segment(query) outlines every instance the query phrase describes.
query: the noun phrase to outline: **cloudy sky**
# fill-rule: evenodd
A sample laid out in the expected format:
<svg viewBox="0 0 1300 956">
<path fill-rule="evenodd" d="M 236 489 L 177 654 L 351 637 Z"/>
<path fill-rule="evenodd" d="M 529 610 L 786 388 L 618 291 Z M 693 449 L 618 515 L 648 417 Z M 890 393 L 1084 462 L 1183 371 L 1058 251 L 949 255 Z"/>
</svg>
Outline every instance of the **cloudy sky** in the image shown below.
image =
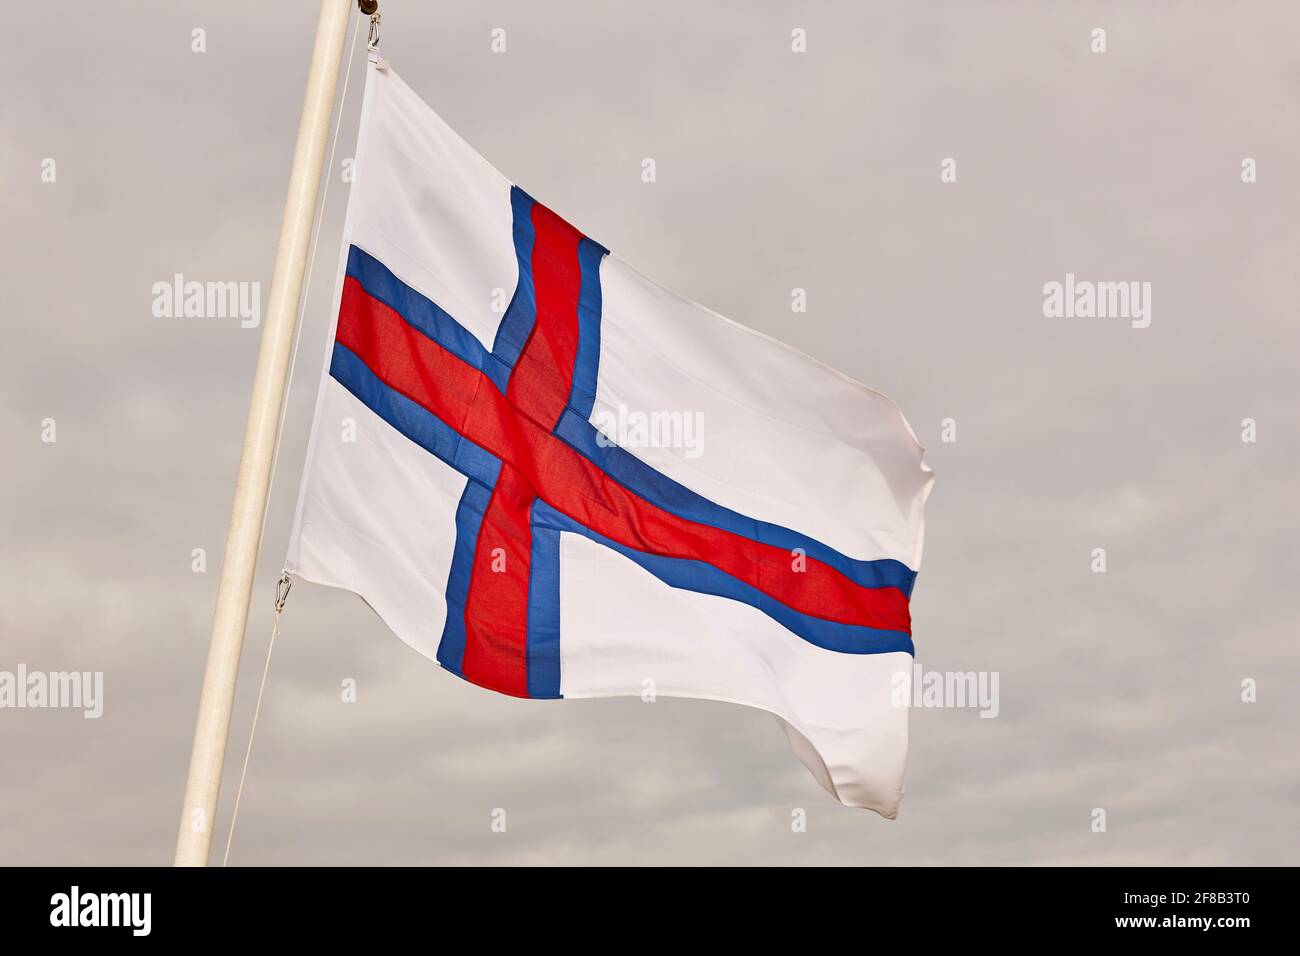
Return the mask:
<svg viewBox="0 0 1300 956">
<path fill-rule="evenodd" d="M 957 709 L 914 711 L 906 798 L 897 822 L 837 805 L 798 763 L 769 714 L 683 699 L 519 702 L 469 686 L 407 649 L 355 596 L 299 583 L 284 615 L 231 859 L 237 864 L 592 863 L 1297 863 L 1300 823 L 1296 470 L 1300 467 L 1300 339 L 1296 327 L 1300 145 L 1300 13 L 1291 3 L 1082 3 L 576 2 L 383 0 L 383 50 L 406 81 L 506 175 L 647 273 L 695 300 L 826 360 L 898 401 L 938 472 L 913 610 L 918 657 L 925 669 L 998 672 L 1000 715 Z M 61 2 L 25 7 L 0 67 L 0 260 L 3 272 L 3 550 L 0 554 L 0 669 L 103 671 L 104 716 L 93 721 L 72 710 L 0 710 L 0 864 L 170 862 L 258 334 L 235 319 L 155 318 L 152 285 L 172 278 L 268 283 L 316 13 L 315 3 Z M 321 358 L 365 59 L 358 44 L 253 609 L 215 840 L 222 847 L 270 627 L 270 599 L 286 543 Z M 1043 286 L 1066 277 L 1151 283 L 1149 328 L 1121 319 L 1044 317 Z M 807 289 L 808 312 L 791 313 L 792 288 Z M 492 809 L 508 809 L 508 832 L 491 832 Z M 656 159 L 657 183 L 640 181 L 644 157 Z M 806 30 L 807 53 L 791 52 L 793 29 Z M 791 832 L 794 809 L 807 811 L 807 833 Z M 357 681 L 357 702 L 339 700 L 345 679 Z M 495 27 L 506 30 L 506 53 L 490 50 Z M 955 159 L 957 182 L 940 181 L 944 159 Z M 192 570 L 194 548 L 206 549 L 207 573 Z"/>
</svg>

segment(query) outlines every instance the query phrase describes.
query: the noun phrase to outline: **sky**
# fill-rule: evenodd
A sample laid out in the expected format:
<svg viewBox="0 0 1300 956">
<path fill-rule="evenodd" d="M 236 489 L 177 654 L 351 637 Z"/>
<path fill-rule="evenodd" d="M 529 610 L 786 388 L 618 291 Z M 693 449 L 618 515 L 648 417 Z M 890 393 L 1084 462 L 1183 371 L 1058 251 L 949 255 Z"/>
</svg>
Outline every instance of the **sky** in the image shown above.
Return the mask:
<svg viewBox="0 0 1300 956">
<path fill-rule="evenodd" d="M 906 796 L 896 822 L 836 804 L 797 761 L 768 713 L 685 699 L 520 702 L 466 684 L 405 647 L 355 595 L 297 583 L 282 618 L 230 858 L 231 864 L 1297 864 L 1300 821 L 1296 469 L 1300 468 L 1300 338 L 1296 324 L 1300 142 L 1300 11 L 1292 3 L 748 2 L 625 4 L 382 0 L 382 51 L 415 90 L 505 175 L 665 286 L 832 364 L 897 401 L 937 474 L 912 612 L 918 660 L 926 670 L 998 674 L 998 716 L 958 707 L 913 710 Z M 268 284 L 316 17 L 314 2 L 234 3 L 54 2 L 28 7 L 0 65 L 0 275 L 2 282 L 0 670 L 103 672 L 102 716 L 71 709 L 0 708 L 0 864 L 167 864 L 171 859 L 259 330 L 228 318 L 156 316 L 154 284 L 174 279 Z M 324 347 L 364 66 L 364 28 L 342 117 L 248 630 L 214 844 L 220 860 L 253 713 Z M 1146 317 L 1046 316 L 1045 286 L 1068 278 L 1149 288 Z M 806 290 L 807 312 L 791 311 L 794 288 Z"/>
</svg>

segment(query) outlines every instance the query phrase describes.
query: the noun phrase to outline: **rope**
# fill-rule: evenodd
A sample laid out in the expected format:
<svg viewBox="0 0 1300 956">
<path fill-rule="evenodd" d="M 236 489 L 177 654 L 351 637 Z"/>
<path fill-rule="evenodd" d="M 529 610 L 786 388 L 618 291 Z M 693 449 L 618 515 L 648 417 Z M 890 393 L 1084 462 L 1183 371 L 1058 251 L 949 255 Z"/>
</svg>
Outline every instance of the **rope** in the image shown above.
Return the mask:
<svg viewBox="0 0 1300 956">
<path fill-rule="evenodd" d="M 275 641 L 279 633 L 281 614 L 291 586 L 291 579 L 287 572 L 282 572 L 281 577 L 278 581 L 272 631 L 269 642 L 242 768 L 222 863 L 223 867 L 227 866 L 234 835 L 238 812 L 250 760 L 252 747 L 265 689 Z"/>
<path fill-rule="evenodd" d="M 323 218 L 333 174 L 335 154 L 354 61 L 359 22 L 359 17 L 353 21 L 347 66 L 330 151 L 324 188 L 316 219 L 308 261 L 308 267 L 297 319 L 297 325 L 284 396 L 281 405 L 267 494 L 262 520 L 263 534 L 274 487 L 283 432 L 283 421 L 289 402 L 316 257 Z M 273 623 L 232 813 L 222 864 L 227 867 L 233 841 L 242 794 L 244 789 L 275 642 L 279 632 L 281 614 L 291 586 L 288 570 L 282 570 L 277 586 Z"/>
<path fill-rule="evenodd" d="M 283 432 L 283 420 L 288 408 L 294 380 L 294 375 L 309 297 L 323 218 L 333 175 L 335 155 L 351 74 L 360 19 L 354 19 L 342 94 L 333 134 L 324 186 L 315 224 L 308 260 L 308 266 L 297 318 L 295 336 L 279 418 L 280 426 L 277 430 L 273 453 L 268 490 L 261 526 L 264 532 L 274 487 Z"/>
</svg>

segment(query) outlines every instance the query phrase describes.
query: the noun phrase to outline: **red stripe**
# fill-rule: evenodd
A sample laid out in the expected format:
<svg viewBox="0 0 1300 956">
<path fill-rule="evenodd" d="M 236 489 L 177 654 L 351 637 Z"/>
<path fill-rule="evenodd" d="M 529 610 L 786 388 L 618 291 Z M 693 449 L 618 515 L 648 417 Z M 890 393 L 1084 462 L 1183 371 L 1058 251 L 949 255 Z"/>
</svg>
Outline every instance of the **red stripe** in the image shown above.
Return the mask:
<svg viewBox="0 0 1300 956">
<path fill-rule="evenodd" d="M 531 549 L 530 511 L 536 491 L 511 464 L 504 463 L 483 520 L 477 543 L 465 608 L 466 642 L 461 673 L 475 684 L 527 698 L 527 623 Z M 531 213 L 535 234 L 532 261 L 536 301 L 536 322 L 510 376 L 506 401 L 521 415 L 550 432 L 567 404 L 578 341 L 578 303 L 582 273 L 577 255 L 580 234 L 547 208 L 535 203 Z"/>
<path fill-rule="evenodd" d="M 597 533 L 627 547 L 652 554 L 703 561 L 764 592 L 798 612 L 834 622 L 911 633 L 907 597 L 897 588 L 863 588 L 833 568 L 807 556 L 803 573 L 793 571 L 790 552 L 720 529 L 677 517 L 623 487 L 533 419 L 520 413 L 488 378 L 407 324 L 400 315 L 367 295 L 358 282 L 346 278 L 336 340 L 356 354 L 382 382 L 428 410 L 469 439 L 513 467 L 522 481 L 553 507 Z"/>
<path fill-rule="evenodd" d="M 578 256 L 579 233 L 548 209 L 535 203 L 532 208 L 532 221 L 535 234 L 532 259 L 536 304 L 536 320 L 527 342 L 514 367 L 507 389 L 508 401 L 522 413 L 549 430 L 553 429 L 568 402 L 579 337 L 578 306 L 581 283 L 581 269 Z"/>
<path fill-rule="evenodd" d="M 527 698 L 526 648 L 531 549 L 529 510 L 536 495 L 513 467 L 504 463 L 479 530 L 464 613 L 466 641 L 462 663 L 462 676 L 478 685 L 516 696 Z"/>
</svg>

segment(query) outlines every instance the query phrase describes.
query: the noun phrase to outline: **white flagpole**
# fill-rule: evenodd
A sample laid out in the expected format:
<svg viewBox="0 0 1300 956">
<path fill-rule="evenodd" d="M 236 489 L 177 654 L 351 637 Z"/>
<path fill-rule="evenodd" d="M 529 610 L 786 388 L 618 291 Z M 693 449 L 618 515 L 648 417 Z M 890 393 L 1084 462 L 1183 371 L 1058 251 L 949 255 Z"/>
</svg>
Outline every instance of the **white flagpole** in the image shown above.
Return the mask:
<svg viewBox="0 0 1300 956">
<path fill-rule="evenodd" d="M 271 468 L 323 160 L 352 0 L 322 0 L 320 13 L 292 165 L 239 464 L 175 854 L 176 866 L 203 866 L 207 864 L 238 671 L 271 476 Z"/>
</svg>

